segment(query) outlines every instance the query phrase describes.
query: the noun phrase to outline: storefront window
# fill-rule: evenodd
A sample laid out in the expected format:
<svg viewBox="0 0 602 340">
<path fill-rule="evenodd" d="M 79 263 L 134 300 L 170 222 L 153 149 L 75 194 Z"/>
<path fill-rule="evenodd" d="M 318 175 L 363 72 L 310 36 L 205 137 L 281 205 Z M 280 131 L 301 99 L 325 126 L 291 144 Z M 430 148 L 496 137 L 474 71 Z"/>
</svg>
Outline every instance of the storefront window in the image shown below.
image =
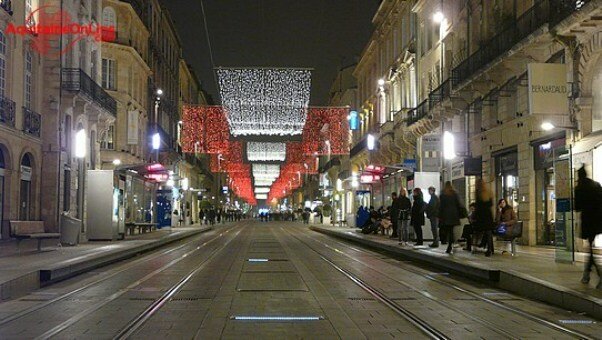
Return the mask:
<svg viewBox="0 0 602 340">
<path fill-rule="evenodd" d="M 539 143 L 534 145 L 534 165 L 536 184 L 536 190 L 537 194 L 536 199 L 537 239 L 537 244 L 542 245 L 556 245 L 556 227 L 556 197 L 557 195 L 556 190 L 557 184 L 555 167 L 555 163 L 565 152 L 565 138 Z"/>
<path fill-rule="evenodd" d="M 518 158 L 516 150 L 511 150 L 495 156 L 496 192 L 496 201 L 502 198 L 506 199 L 507 203 L 518 213 L 519 182 L 518 173 Z"/>
</svg>

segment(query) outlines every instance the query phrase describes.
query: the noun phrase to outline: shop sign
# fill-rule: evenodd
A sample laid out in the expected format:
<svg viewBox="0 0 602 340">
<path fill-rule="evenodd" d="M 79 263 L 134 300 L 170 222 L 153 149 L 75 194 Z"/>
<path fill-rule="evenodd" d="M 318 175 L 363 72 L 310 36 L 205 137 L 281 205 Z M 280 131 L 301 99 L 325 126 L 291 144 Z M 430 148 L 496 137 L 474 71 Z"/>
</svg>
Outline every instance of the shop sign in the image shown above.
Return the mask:
<svg viewBox="0 0 602 340">
<path fill-rule="evenodd" d="M 139 136 L 138 131 L 139 133 L 139 117 L 138 112 L 134 110 L 135 111 L 129 111 L 128 114 L 128 122 L 127 137 L 127 141 L 128 145 L 136 145 L 138 144 Z"/>
<path fill-rule="evenodd" d="M 402 164 L 403 168 L 409 169 L 410 170 L 414 172 L 417 170 L 417 163 L 416 159 L 404 159 L 403 163 Z"/>
<path fill-rule="evenodd" d="M 464 175 L 467 176 L 481 176 L 482 174 L 482 159 L 483 158 L 480 157 L 476 158 L 466 158 L 464 161 Z"/>
<path fill-rule="evenodd" d="M 421 171 L 430 172 L 438 172 L 441 166 L 442 144 L 442 138 L 440 134 L 429 134 L 422 136 L 421 142 Z"/>
<path fill-rule="evenodd" d="M 451 179 L 454 180 L 459 179 L 464 177 L 464 162 L 462 161 L 460 161 L 453 164 L 452 163 L 451 174 Z"/>
<path fill-rule="evenodd" d="M 567 65 L 555 63 L 528 63 L 529 103 L 530 114 L 563 114 L 568 112 L 568 98 Z"/>
</svg>

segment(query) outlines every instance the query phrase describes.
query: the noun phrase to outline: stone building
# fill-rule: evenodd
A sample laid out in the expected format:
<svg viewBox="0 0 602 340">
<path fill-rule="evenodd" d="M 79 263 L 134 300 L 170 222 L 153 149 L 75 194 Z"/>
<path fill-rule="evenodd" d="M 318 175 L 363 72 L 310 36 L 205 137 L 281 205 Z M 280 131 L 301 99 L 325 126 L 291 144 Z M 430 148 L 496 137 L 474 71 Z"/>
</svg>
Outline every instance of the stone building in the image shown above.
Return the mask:
<svg viewBox="0 0 602 340">
<path fill-rule="evenodd" d="M 572 237 L 579 234 L 578 215 L 571 212 L 570 203 L 576 168 L 584 164 L 596 180 L 600 180 L 600 116 L 597 101 L 600 67 L 600 26 L 596 20 L 602 7 L 600 1 L 445 1 L 423 0 L 413 1 L 382 1 L 374 20 L 376 31 L 367 46 L 355 72 L 359 85 L 363 126 L 354 138 L 351 169 L 363 170 L 368 163 L 400 166 L 403 175 L 408 165 L 415 164 L 416 171 L 440 173 L 440 181 L 452 180 L 467 204 L 474 199 L 474 180 L 480 176 L 490 185 L 497 198 L 505 198 L 516 210 L 525 227 L 522 243 L 533 245 L 553 245 L 571 251 Z M 366 153 L 365 142 L 368 132 L 378 136 L 380 147 L 373 153 Z M 400 185 L 413 186 L 414 176 L 409 172 Z M 372 201 L 377 203 L 379 194 L 374 188 Z M 443 152 L 450 150 L 451 154 L 444 158 Z M 447 138 L 445 149 L 442 138 Z"/>
<path fill-rule="evenodd" d="M 26 19 L 32 11 L 33 6 L 37 6 L 37 1 L 28 0 L 24 1 L 5 1 L 0 4 L 0 238 L 5 239 L 9 237 L 9 220 L 39 220 L 42 214 L 40 190 L 42 183 L 42 143 L 41 134 L 42 108 L 44 104 L 44 58 L 32 48 L 37 37 L 30 34 L 23 35 L 11 34 L 7 29 L 9 25 L 21 26 L 26 24 Z M 51 170 L 45 166 L 44 173 Z"/>
</svg>

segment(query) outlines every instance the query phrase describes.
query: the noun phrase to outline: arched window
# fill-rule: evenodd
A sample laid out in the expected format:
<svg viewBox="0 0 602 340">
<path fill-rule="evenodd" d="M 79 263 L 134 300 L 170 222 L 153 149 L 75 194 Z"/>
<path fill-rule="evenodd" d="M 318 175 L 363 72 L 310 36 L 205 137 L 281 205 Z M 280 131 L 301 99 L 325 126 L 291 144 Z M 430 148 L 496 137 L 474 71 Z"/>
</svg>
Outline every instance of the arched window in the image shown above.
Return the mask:
<svg viewBox="0 0 602 340">
<path fill-rule="evenodd" d="M 20 181 L 20 189 L 19 220 L 30 220 L 32 216 L 31 217 L 32 199 L 31 195 L 32 179 L 32 162 L 33 164 L 32 156 L 29 152 L 23 155 L 21 160 L 20 167 L 21 176 Z"/>
<path fill-rule="evenodd" d="M 108 6 L 103 9 L 102 18 L 102 26 L 107 27 L 114 27 L 116 31 L 117 24 L 116 13 L 113 7 Z"/>
</svg>

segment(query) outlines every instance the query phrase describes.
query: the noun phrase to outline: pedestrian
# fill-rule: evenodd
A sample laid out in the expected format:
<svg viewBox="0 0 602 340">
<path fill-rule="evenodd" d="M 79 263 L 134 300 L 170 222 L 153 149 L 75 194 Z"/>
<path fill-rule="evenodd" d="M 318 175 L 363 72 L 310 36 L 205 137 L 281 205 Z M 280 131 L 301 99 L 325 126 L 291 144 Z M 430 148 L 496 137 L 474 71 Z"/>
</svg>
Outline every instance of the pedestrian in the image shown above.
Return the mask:
<svg viewBox="0 0 602 340">
<path fill-rule="evenodd" d="M 401 219 L 399 236 L 401 242 L 398 244 L 405 245 L 409 240 L 409 224 L 410 218 L 411 202 L 407 195 L 407 190 L 401 187 L 399 196 L 400 204 L 400 221 Z"/>
<path fill-rule="evenodd" d="M 483 235 L 482 233 L 476 229 L 475 225 L 476 221 L 475 217 L 476 206 L 476 202 L 472 202 L 469 206 L 468 221 L 470 223 L 464 226 L 461 239 L 462 238 L 466 240 L 466 246 L 463 250 L 472 251 L 472 246 L 474 242 L 474 238 L 475 239 Z"/>
<path fill-rule="evenodd" d="M 432 185 L 428 190 L 430 197 L 428 204 L 426 208 L 426 215 L 429 220 L 431 225 L 431 229 L 433 237 L 433 242 L 428 246 L 432 248 L 436 248 L 439 246 L 438 229 L 438 224 L 439 220 L 438 219 L 439 209 L 440 203 L 439 198 L 436 194 L 436 190 Z"/>
<path fill-rule="evenodd" d="M 495 228 L 498 228 L 503 225 L 505 226 L 505 234 L 511 234 L 511 230 L 513 226 L 517 221 L 517 217 L 515 212 L 513 208 L 509 205 L 508 205 L 506 200 L 507 199 L 503 198 L 498 201 L 495 218 Z M 483 239 L 480 245 L 482 248 L 486 246 L 486 241 L 487 240 Z"/>
<path fill-rule="evenodd" d="M 423 245 L 423 236 L 422 227 L 425 223 L 425 213 L 426 205 L 423 199 L 423 194 L 420 188 L 413 188 L 413 203 L 411 209 L 411 224 L 413 228 L 416 235 L 416 241 L 415 245 L 419 246 Z"/>
<path fill-rule="evenodd" d="M 440 205 L 439 216 L 440 228 L 443 229 L 447 237 L 447 248 L 446 253 L 451 254 L 453 247 L 454 235 L 453 230 L 455 226 L 460 225 L 460 219 L 464 217 L 463 215 L 467 215 L 465 208 L 461 203 L 460 199 L 456 191 L 453 187 L 450 181 L 446 181 L 442 192 L 440 196 Z"/>
<path fill-rule="evenodd" d="M 493 237 L 493 233 L 495 226 L 492 210 L 493 206 L 492 196 L 486 184 L 482 179 L 478 179 L 476 183 L 476 198 L 474 215 L 473 220 L 473 229 L 483 234 L 483 238 L 485 241 L 487 248 L 485 256 L 490 257 L 494 252 Z M 470 244 L 468 246 L 470 249 Z"/>
<path fill-rule="evenodd" d="M 581 238 L 588 240 L 589 246 L 589 256 L 586 263 L 581 281 L 584 284 L 588 284 L 590 280 L 590 273 L 593 265 L 595 267 L 599 278 L 602 276 L 602 273 L 599 266 L 596 264 L 593 252 L 593 245 L 595 237 L 602 233 L 602 188 L 599 183 L 587 177 L 587 172 L 583 166 L 578 171 L 578 183 L 575 189 L 575 210 L 581 212 Z M 601 278 L 596 288 L 602 289 L 602 280 Z"/>
<path fill-rule="evenodd" d="M 396 192 L 393 192 L 391 195 L 392 203 L 390 209 L 390 217 L 392 225 L 392 233 L 390 237 L 390 238 L 394 239 L 398 238 L 398 232 L 399 220 L 401 209 L 401 201 L 398 196 Z"/>
</svg>

